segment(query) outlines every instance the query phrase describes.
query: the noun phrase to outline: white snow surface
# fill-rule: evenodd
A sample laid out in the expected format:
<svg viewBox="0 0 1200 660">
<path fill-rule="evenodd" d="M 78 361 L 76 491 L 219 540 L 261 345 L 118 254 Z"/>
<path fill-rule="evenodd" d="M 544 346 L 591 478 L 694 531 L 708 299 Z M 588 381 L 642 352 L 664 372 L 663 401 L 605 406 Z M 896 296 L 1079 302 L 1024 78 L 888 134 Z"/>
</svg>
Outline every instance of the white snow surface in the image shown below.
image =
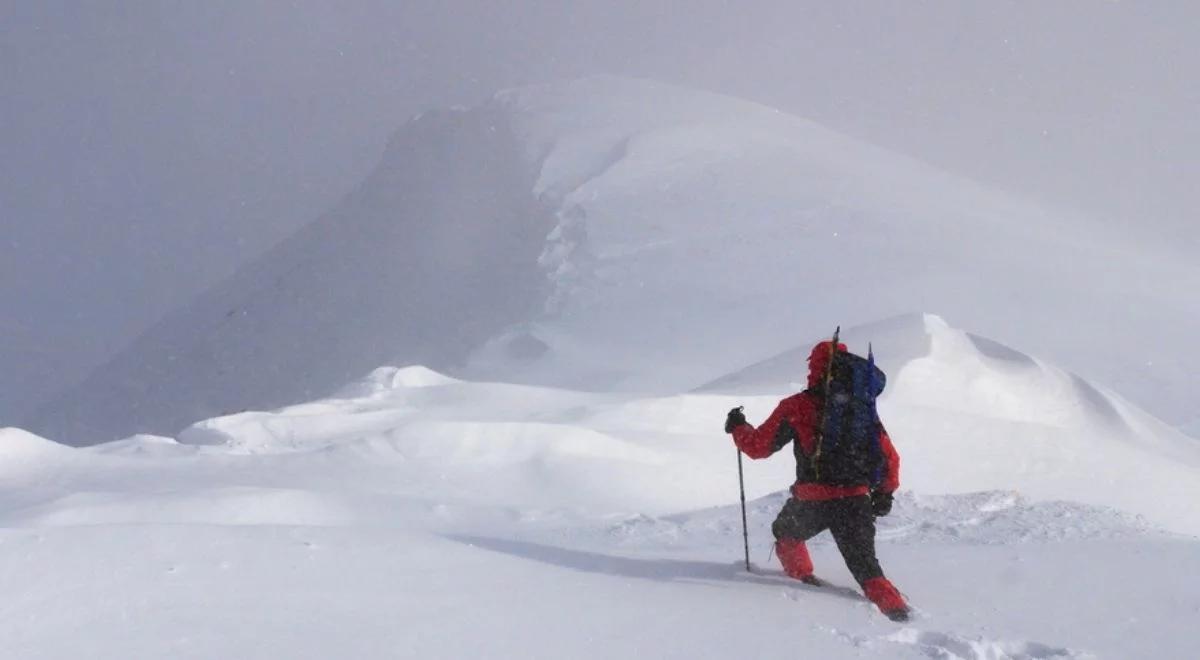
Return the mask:
<svg viewBox="0 0 1200 660">
<path fill-rule="evenodd" d="M 1200 608 L 1200 509 L 1200 446 L 1119 398 L 1040 360 L 949 325 L 936 315 L 916 314 L 846 330 L 851 347 L 870 340 L 891 376 L 880 410 L 902 456 L 902 488 L 893 514 L 879 521 L 879 552 L 884 568 L 916 608 L 913 622 L 894 625 L 861 597 L 826 533 L 811 543 L 818 571 L 832 586 L 813 588 L 786 579 L 771 556 L 770 526 L 795 472 L 790 452 L 745 464 L 753 573 L 743 568 L 735 451 L 721 429 L 725 410 L 743 403 L 751 420 L 760 422 L 787 388 L 771 393 L 773 374 L 787 375 L 787 356 L 740 370 L 703 391 L 661 396 L 588 392 L 450 378 L 424 367 L 380 368 L 330 398 L 270 411 L 241 413 L 198 422 L 174 438 L 144 435 L 86 448 L 70 448 L 16 429 L 0 430 L 0 644 L 12 658 L 328 658 L 795 657 L 796 649 L 825 658 L 1191 658 L 1195 653 L 1193 625 Z"/>
<path fill-rule="evenodd" d="M 225 284 L 166 320 L 42 416 L 34 431 L 0 428 L 0 656 L 7 658 L 796 658 L 1195 658 L 1200 583 L 1200 443 L 1193 437 L 1200 354 L 1186 349 L 1200 327 L 1194 298 L 1200 267 L 1043 210 L 762 106 L 648 82 L 604 77 L 502 93 L 480 108 L 419 116 L 397 134 L 377 171 L 344 204 Z M 890 379 L 879 410 L 902 457 L 902 490 L 878 534 L 882 566 L 915 607 L 912 623 L 892 624 L 861 597 L 826 533 L 812 541 L 817 570 L 832 586 L 815 589 L 786 579 L 771 556 L 770 525 L 795 474 L 790 452 L 744 465 L 753 572 L 743 568 L 736 454 L 722 428 L 726 411 L 741 404 L 755 423 L 803 382 L 809 348 L 840 322 L 852 350 L 873 349 Z M 74 448 L 119 433 L 123 440 Z"/>
</svg>

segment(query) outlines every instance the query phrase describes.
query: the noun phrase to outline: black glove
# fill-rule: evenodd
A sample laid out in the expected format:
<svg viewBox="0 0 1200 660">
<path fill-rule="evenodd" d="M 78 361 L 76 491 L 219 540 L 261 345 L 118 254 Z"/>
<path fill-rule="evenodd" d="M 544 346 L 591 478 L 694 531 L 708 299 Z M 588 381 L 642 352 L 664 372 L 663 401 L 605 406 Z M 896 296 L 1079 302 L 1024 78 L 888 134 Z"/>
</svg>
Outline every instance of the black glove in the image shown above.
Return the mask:
<svg viewBox="0 0 1200 660">
<path fill-rule="evenodd" d="M 875 491 L 871 493 L 871 503 L 874 516 L 879 517 L 887 516 L 891 511 L 893 504 L 893 494 L 889 492 Z"/>
<path fill-rule="evenodd" d="M 734 428 L 748 423 L 743 413 L 743 407 L 739 406 L 730 410 L 727 416 L 725 427 L 725 433 L 732 433 Z"/>
</svg>

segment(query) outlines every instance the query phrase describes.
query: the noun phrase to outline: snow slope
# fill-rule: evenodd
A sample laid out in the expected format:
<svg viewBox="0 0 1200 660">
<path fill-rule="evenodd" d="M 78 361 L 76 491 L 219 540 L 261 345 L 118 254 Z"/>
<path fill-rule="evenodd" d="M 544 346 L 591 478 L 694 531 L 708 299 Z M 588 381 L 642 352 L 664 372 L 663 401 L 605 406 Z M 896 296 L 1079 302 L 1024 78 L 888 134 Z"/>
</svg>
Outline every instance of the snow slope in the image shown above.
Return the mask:
<svg viewBox="0 0 1200 660">
<path fill-rule="evenodd" d="M 1200 363 L 1188 346 L 1200 320 L 1192 292 L 1200 282 L 1197 263 L 1142 249 L 1134 237 L 1101 235 L 1080 218 L 1060 217 L 910 159 L 860 143 L 767 107 L 647 82 L 602 78 L 503 92 L 496 101 L 510 113 L 518 140 L 541 169 L 535 192 L 558 211 L 559 222 L 543 259 L 555 288 L 546 314 L 509 334 L 514 342 L 535 338 L 549 347 L 535 359 L 511 356 L 502 338 L 478 353 L 470 374 L 573 386 L 650 388 L 672 391 L 700 384 L 833 329 L 920 310 L 930 310 L 1041 355 L 1119 391 L 1174 424 L 1190 419 Z"/>
<path fill-rule="evenodd" d="M 793 658 L 797 648 L 822 658 L 1189 658 L 1195 656 L 1194 621 L 1200 610 L 1200 512 L 1190 505 L 1200 494 L 1200 447 L 1121 399 L 1051 365 L 927 315 L 908 315 L 847 330 L 850 344 L 874 343 L 891 378 L 881 409 L 903 459 L 903 487 L 892 515 L 879 521 L 879 552 L 885 569 L 917 608 L 912 623 L 891 624 L 860 596 L 827 534 L 812 543 L 818 572 L 834 586 L 814 589 L 785 579 L 770 555 L 770 525 L 794 474 L 790 453 L 745 465 L 753 573 L 743 570 L 735 452 L 721 429 L 725 410 L 741 403 L 758 422 L 783 392 L 797 353 L 741 369 L 702 391 L 661 396 L 590 392 L 456 379 L 423 367 L 380 368 L 329 398 L 270 411 L 245 412 L 198 422 L 174 438 L 146 436 L 75 449 L 12 428 L 0 431 L 0 645 L 14 658 L 532 657 Z"/>
<path fill-rule="evenodd" d="M 142 432 L 171 433 L 200 418 L 317 398 L 378 364 L 425 364 L 462 377 L 582 389 L 671 393 L 695 387 L 843 325 L 927 309 L 1034 352 L 1114 389 L 1174 425 L 1194 419 L 1189 393 L 1200 387 L 1200 353 L 1188 348 L 1200 325 L 1193 294 L 1200 279 L 1195 261 L 1149 251 L 1130 237 L 1098 235 L 1083 220 L 1059 217 L 907 158 L 841 136 L 800 118 L 735 99 L 643 81 L 602 77 L 504 92 L 477 108 L 427 114 L 410 121 L 396 135 L 375 172 L 343 203 L 205 298 L 188 304 L 31 421 L 28 428 L 76 445 Z"/>
</svg>

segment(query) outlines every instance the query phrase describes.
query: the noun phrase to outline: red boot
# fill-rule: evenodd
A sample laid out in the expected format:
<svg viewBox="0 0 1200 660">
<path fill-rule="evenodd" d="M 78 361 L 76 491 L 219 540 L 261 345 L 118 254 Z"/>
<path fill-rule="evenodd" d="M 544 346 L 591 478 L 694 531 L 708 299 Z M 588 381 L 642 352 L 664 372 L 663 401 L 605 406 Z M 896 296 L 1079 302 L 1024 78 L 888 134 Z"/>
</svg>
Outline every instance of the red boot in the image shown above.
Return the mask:
<svg viewBox="0 0 1200 660">
<path fill-rule="evenodd" d="M 886 577 L 877 577 L 866 581 L 862 584 L 866 597 L 872 602 L 890 619 L 894 621 L 907 621 L 909 613 L 908 607 L 900 593 Z"/>
<path fill-rule="evenodd" d="M 785 573 L 790 577 L 805 581 L 812 580 L 814 567 L 808 551 L 804 541 L 789 539 L 777 540 L 775 547 L 776 552 L 782 564 Z"/>
</svg>

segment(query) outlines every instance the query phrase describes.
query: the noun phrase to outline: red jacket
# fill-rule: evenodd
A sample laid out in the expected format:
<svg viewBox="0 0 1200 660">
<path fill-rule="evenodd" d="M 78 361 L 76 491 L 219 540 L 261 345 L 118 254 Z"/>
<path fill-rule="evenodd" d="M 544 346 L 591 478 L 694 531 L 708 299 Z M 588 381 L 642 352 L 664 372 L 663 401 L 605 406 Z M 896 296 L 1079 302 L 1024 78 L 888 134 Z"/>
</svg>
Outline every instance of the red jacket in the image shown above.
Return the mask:
<svg viewBox="0 0 1200 660">
<path fill-rule="evenodd" d="M 822 421 L 818 398 L 806 391 L 784 399 L 762 425 L 757 428 L 747 424 L 734 428 L 732 434 L 737 447 L 752 459 L 766 458 L 785 446 L 786 442 L 779 444 L 777 440 L 780 425 L 786 421 L 794 431 L 796 439 L 805 455 L 811 455 L 815 446 L 815 431 Z M 822 500 L 865 495 L 870 493 L 870 486 L 841 486 L 796 482 L 792 488 L 793 497 L 803 500 Z M 884 471 L 878 490 L 890 493 L 899 488 L 899 457 L 884 427 L 880 423 L 880 443 L 884 459 Z M 810 357 L 809 388 L 819 387 L 829 355 L 831 342 L 823 342 L 815 347 Z M 839 351 L 847 351 L 846 346 L 839 344 Z"/>
</svg>

